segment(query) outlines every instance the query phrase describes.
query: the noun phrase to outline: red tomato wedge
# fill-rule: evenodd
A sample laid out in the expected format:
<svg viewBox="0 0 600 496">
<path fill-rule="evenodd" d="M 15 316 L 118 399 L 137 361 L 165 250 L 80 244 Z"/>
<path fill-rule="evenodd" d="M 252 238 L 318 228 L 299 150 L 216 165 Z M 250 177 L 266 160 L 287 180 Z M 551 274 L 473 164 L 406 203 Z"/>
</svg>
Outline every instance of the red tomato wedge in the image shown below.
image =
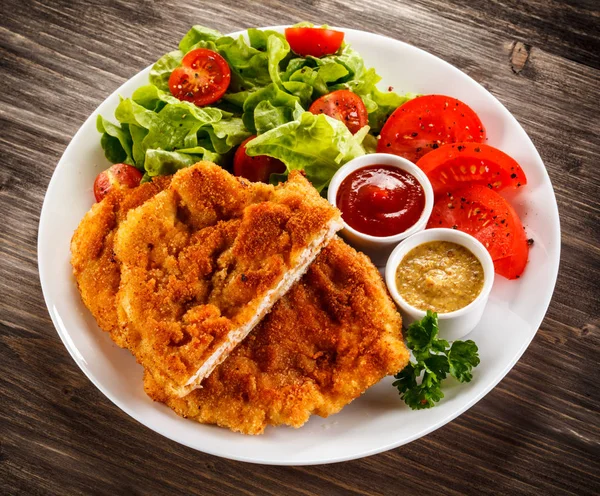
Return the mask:
<svg viewBox="0 0 600 496">
<path fill-rule="evenodd" d="M 285 164 L 279 160 L 265 155 L 259 156 L 250 156 L 246 154 L 245 145 L 257 136 L 251 136 L 244 141 L 237 149 L 234 158 L 234 175 L 246 178 L 253 182 L 261 182 L 268 183 L 272 173 L 281 173 L 285 172 L 286 168 Z"/>
<path fill-rule="evenodd" d="M 314 114 L 323 113 L 344 123 L 353 134 L 357 132 L 368 123 L 368 114 L 365 106 L 360 96 L 348 90 L 337 90 L 321 97 L 313 102 L 308 111 Z"/>
<path fill-rule="evenodd" d="M 96 201 L 99 202 L 114 188 L 133 188 L 139 185 L 143 176 L 139 170 L 132 166 L 122 163 L 113 165 L 108 169 L 100 173 L 95 179 L 93 188 Z"/>
<path fill-rule="evenodd" d="M 428 153 L 416 163 L 426 174 L 430 180 L 436 195 L 451 191 L 468 184 L 481 184 L 497 191 L 505 189 L 516 189 L 526 184 L 527 180 L 524 172 L 516 161 L 500 150 L 486 144 L 463 142 L 464 143 L 448 144 L 440 147 Z"/>
<path fill-rule="evenodd" d="M 512 219 L 515 224 L 515 231 L 513 241 L 513 255 L 495 261 L 495 269 L 497 273 L 509 279 L 518 279 L 524 271 L 528 260 L 529 244 L 525 230 L 520 219 L 509 203 L 509 209 Z"/>
<path fill-rule="evenodd" d="M 485 186 L 477 184 L 473 184 L 459 189 L 442 197 L 435 203 L 432 214 L 427 225 L 428 228 L 441 227 L 458 229 L 475 237 L 487 248 L 494 262 L 496 272 L 510 279 L 518 278 L 525 268 L 527 262 L 529 248 L 522 223 L 509 203 L 499 194 Z"/>
<path fill-rule="evenodd" d="M 198 48 L 189 52 L 183 57 L 181 66 L 173 70 L 169 79 L 169 87 L 172 94 L 178 99 L 192 102 L 199 107 L 214 103 L 222 97 L 229 87 L 231 76 L 230 68 L 224 58 L 214 51 L 202 48 Z"/>
<path fill-rule="evenodd" d="M 486 136 L 485 130 L 477 114 L 466 104 L 454 98 L 441 95 L 428 95 L 415 98 L 405 103 L 396 109 L 383 126 L 377 148 L 377 152 L 395 154 L 406 158 L 416 163 L 420 158 L 429 152 L 447 143 L 466 142 L 484 143 Z"/>
<path fill-rule="evenodd" d="M 341 46 L 344 39 L 344 33 L 339 31 L 329 29 L 309 27 L 294 27 L 285 29 L 285 36 L 293 52 L 302 56 L 308 56 L 321 57 L 333 54 L 337 52 Z"/>
</svg>

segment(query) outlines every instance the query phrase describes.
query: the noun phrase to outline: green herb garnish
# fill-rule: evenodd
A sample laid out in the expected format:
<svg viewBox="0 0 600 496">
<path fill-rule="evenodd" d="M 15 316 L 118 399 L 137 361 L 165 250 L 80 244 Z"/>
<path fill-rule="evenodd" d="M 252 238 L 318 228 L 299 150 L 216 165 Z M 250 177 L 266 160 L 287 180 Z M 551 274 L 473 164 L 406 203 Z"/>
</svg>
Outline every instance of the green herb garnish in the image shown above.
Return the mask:
<svg viewBox="0 0 600 496">
<path fill-rule="evenodd" d="M 448 341 L 436 338 L 439 331 L 437 313 L 429 311 L 422 320 L 414 322 L 408 327 L 406 335 L 407 346 L 413 353 L 415 360 L 410 362 L 402 371 L 395 375 L 396 381 L 392 384 L 398 389 L 402 399 L 413 410 L 433 407 L 444 395 L 441 389 L 442 382 L 449 374 L 462 383 L 472 381 L 472 368 L 477 366 L 480 362 L 477 345 L 471 340 L 463 341 L 454 341 L 450 347 Z"/>
</svg>

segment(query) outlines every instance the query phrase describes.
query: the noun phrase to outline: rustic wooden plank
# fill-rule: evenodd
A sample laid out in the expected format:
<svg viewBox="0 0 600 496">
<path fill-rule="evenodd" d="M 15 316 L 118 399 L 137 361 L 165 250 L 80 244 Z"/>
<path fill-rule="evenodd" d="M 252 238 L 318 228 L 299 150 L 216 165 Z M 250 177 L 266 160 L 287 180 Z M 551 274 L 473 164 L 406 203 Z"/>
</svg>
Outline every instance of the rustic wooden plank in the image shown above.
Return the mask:
<svg viewBox="0 0 600 496">
<path fill-rule="evenodd" d="M 599 491 L 600 394 L 597 355 L 600 343 L 598 302 L 600 267 L 598 110 L 600 70 L 599 8 L 596 1 L 423 0 L 384 2 L 374 5 L 356 0 L 339 1 L 241 2 L 57 1 L 3 0 L 0 21 L 0 69 L 4 82 L 0 97 L 0 208 L 1 216 L 0 241 L 0 394 L 0 492 L 8 494 L 312 494 L 484 493 L 519 494 L 562 493 L 593 494 Z M 366 30 L 405 40 L 451 62 L 485 86 L 507 106 L 529 133 L 545 161 L 557 194 L 563 233 L 561 269 L 553 301 L 537 337 L 516 367 L 485 399 L 449 425 L 410 445 L 370 458 L 330 466 L 310 467 L 255 466 L 221 459 L 187 449 L 142 427 L 109 402 L 81 373 L 63 347 L 47 315 L 37 276 L 36 248 L 37 224 L 45 189 L 57 161 L 76 130 L 100 102 L 120 84 L 174 46 L 191 24 L 203 23 L 227 32 L 252 26 L 292 23 L 303 19 Z"/>
<path fill-rule="evenodd" d="M 546 51 L 559 57 L 585 64 L 596 69 L 600 68 L 600 42 L 598 36 L 600 16 L 598 9 L 598 3 L 594 0 L 581 1 L 535 0 L 524 2 L 517 0 L 455 0 L 449 3 L 442 0 L 430 0 L 420 3 L 425 5 L 443 18 L 457 22 L 469 28 L 479 28 L 500 36 L 509 36 L 531 46 L 543 46 Z"/>
</svg>

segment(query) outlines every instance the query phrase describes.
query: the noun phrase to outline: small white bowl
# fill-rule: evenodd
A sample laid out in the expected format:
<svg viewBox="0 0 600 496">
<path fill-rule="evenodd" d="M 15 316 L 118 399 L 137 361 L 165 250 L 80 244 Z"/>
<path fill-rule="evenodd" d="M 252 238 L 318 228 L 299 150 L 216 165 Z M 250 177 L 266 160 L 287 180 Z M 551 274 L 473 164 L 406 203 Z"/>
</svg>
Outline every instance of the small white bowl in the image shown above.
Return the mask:
<svg viewBox="0 0 600 496">
<path fill-rule="evenodd" d="M 399 293 L 396 283 L 396 271 L 398 266 L 409 251 L 422 244 L 433 241 L 443 241 L 452 242 L 463 246 L 469 250 L 478 258 L 482 265 L 484 274 L 484 283 L 481 292 L 470 304 L 456 311 L 445 313 L 438 313 L 440 338 L 451 341 L 463 338 L 477 325 L 481 318 L 494 281 L 494 268 L 492 259 L 487 250 L 479 241 L 470 235 L 453 229 L 438 228 L 422 231 L 410 237 L 397 246 L 389 257 L 385 271 L 385 278 L 388 289 L 392 297 L 400 308 L 405 328 L 416 320 L 421 320 L 427 313 L 407 303 Z"/>
<path fill-rule="evenodd" d="M 328 191 L 328 201 L 337 208 L 337 193 L 340 185 L 347 176 L 357 170 L 374 165 L 392 166 L 405 171 L 414 176 L 423 188 L 425 196 L 425 204 L 423 212 L 417 222 L 404 232 L 391 236 L 380 237 L 361 233 L 344 222 L 344 228 L 341 233 L 344 238 L 357 249 L 367 254 L 376 265 L 384 266 L 388 257 L 394 248 L 399 242 L 415 233 L 424 229 L 433 209 L 434 196 L 431 184 L 424 172 L 413 163 L 406 159 L 395 155 L 383 153 L 375 153 L 358 157 L 350 161 L 340 168 L 332 178 Z"/>
</svg>

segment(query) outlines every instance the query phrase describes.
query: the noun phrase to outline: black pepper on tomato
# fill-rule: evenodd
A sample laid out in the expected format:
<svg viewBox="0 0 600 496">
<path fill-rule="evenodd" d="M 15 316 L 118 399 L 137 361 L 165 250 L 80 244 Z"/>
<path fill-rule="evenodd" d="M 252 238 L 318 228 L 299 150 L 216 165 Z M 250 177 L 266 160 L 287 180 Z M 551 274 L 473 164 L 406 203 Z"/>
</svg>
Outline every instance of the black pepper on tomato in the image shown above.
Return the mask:
<svg viewBox="0 0 600 496">
<path fill-rule="evenodd" d="M 472 235 L 482 243 L 491 255 L 497 273 L 509 279 L 519 278 L 525 268 L 528 259 L 529 247 L 523 224 L 510 204 L 500 195 L 486 186 L 479 184 L 472 184 L 443 195 L 436 201 L 426 228 L 435 228 L 440 227 L 457 229 Z"/>
<path fill-rule="evenodd" d="M 229 87 L 231 76 L 230 68 L 224 58 L 219 54 L 211 50 L 203 48 L 199 48 L 189 52 L 183 57 L 181 66 L 174 69 L 169 78 L 169 87 L 172 94 L 178 99 L 192 102 L 199 107 L 214 103 L 222 97 Z"/>
<path fill-rule="evenodd" d="M 468 105 L 454 98 L 441 95 L 425 95 L 408 101 L 396 109 L 383 126 L 377 148 L 377 152 L 395 154 L 403 157 L 415 163 L 426 154 L 447 143 L 466 142 L 483 143 L 486 138 L 485 130 L 481 121 L 477 115 Z"/>
<path fill-rule="evenodd" d="M 422 157 L 417 164 L 427 175 L 437 196 L 456 189 L 467 184 L 480 184 L 496 191 L 507 189 L 517 189 L 526 184 L 527 180 L 525 173 L 517 162 L 501 150 L 485 144 L 464 142 L 444 145 Z"/>
<path fill-rule="evenodd" d="M 308 111 L 314 114 L 325 114 L 344 123 L 354 135 L 364 126 L 368 124 L 368 114 L 365 106 L 360 96 L 348 90 L 338 90 L 325 95 L 314 101 Z"/>
</svg>

